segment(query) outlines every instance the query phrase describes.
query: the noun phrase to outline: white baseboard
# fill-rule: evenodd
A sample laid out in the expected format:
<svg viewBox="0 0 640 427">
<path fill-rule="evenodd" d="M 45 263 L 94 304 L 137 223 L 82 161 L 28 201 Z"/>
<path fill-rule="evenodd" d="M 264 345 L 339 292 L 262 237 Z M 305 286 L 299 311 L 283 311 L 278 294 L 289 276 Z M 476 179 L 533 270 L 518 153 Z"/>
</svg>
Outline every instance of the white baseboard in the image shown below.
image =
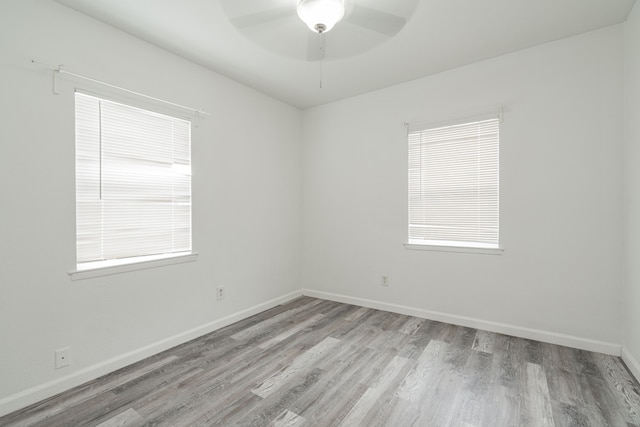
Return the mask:
<svg viewBox="0 0 640 427">
<path fill-rule="evenodd" d="M 421 309 L 412 307 L 359 298 L 307 289 L 302 289 L 303 295 L 366 307 L 438 321 L 493 332 L 580 349 L 621 357 L 621 345 L 607 342 L 593 340 L 569 335 L 517 326 L 484 320 Z"/>
<path fill-rule="evenodd" d="M 0 400 L 0 417 L 40 401 L 104 375 L 122 368 L 171 348 L 189 341 L 284 303 L 301 296 L 303 292 L 299 290 L 254 306 L 217 320 L 208 323 L 168 338 L 77 371 L 66 376 L 31 388 L 4 398 Z"/>
<path fill-rule="evenodd" d="M 640 364 L 638 360 L 629 352 L 627 348 L 623 347 L 622 350 L 622 358 L 628 368 L 637 380 L 640 381 Z"/>
</svg>

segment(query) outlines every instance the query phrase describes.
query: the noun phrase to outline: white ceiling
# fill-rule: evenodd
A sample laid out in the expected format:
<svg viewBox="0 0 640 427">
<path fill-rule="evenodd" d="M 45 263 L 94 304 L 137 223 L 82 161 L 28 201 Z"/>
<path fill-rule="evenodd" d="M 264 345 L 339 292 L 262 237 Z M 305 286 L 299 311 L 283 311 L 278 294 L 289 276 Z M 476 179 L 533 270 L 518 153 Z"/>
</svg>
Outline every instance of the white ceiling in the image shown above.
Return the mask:
<svg viewBox="0 0 640 427">
<path fill-rule="evenodd" d="M 310 32 L 303 23 L 291 21 L 298 0 L 242 0 L 247 8 L 259 12 L 274 5 L 291 9 L 289 20 L 276 20 L 240 30 L 230 22 L 229 2 L 233 0 L 56 0 L 61 3 L 278 99 L 300 108 L 308 108 L 407 81 L 565 37 L 625 21 L 636 0 L 416 0 L 417 6 L 405 25 L 396 35 L 390 38 L 362 28 L 357 32 L 338 31 L 341 24 L 348 28 L 348 22 L 339 23 L 326 37 L 326 60 L 320 62 L 278 53 L 273 47 L 283 38 L 308 40 Z M 332 59 L 331 49 L 337 52 L 348 43 L 360 43 L 371 48 L 356 55 Z M 394 6 L 399 0 L 348 0 L 395 13 Z M 319 87 L 322 68 L 323 88 Z"/>
</svg>

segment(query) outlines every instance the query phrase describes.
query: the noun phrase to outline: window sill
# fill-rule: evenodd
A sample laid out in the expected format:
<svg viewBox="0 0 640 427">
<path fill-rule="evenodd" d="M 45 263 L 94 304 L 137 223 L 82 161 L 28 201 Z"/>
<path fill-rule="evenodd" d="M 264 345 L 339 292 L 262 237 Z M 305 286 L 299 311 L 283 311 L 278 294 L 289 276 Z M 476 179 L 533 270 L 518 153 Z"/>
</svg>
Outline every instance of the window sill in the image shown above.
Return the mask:
<svg viewBox="0 0 640 427">
<path fill-rule="evenodd" d="M 498 255 L 502 255 L 505 249 L 501 248 L 489 248 L 473 247 L 451 246 L 428 245 L 424 244 L 418 244 L 404 243 L 403 246 L 408 250 L 436 251 L 443 252 L 470 253 L 479 254 Z"/>
<path fill-rule="evenodd" d="M 196 261 L 198 254 L 196 253 L 192 253 L 188 254 L 134 263 L 96 268 L 90 269 L 69 271 L 68 274 L 73 281 L 86 279 L 140 270 L 154 268 L 162 266 L 184 263 Z"/>
</svg>

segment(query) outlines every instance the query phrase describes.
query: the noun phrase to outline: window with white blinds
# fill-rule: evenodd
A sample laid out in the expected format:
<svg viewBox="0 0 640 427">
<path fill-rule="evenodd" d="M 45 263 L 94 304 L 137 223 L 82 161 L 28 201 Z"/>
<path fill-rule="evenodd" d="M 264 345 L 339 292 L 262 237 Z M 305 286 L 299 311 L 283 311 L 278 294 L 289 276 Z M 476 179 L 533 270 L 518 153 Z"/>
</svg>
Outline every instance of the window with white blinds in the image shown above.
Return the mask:
<svg viewBox="0 0 640 427">
<path fill-rule="evenodd" d="M 76 226 L 77 270 L 133 263 L 188 254 L 191 252 L 191 122 L 76 92 L 75 99 L 76 129 Z"/>
<path fill-rule="evenodd" d="M 409 215 L 408 244 L 476 248 L 499 248 L 499 117 L 475 121 L 471 121 L 436 127 L 409 126 L 408 136 L 409 154 Z"/>
</svg>

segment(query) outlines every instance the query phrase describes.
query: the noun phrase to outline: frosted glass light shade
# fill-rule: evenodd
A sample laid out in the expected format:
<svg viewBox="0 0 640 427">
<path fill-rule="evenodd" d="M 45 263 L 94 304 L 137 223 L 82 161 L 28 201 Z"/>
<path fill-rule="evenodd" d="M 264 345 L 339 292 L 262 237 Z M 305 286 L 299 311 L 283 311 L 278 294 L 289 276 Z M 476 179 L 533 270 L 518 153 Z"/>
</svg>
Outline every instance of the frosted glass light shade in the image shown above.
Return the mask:
<svg viewBox="0 0 640 427">
<path fill-rule="evenodd" d="M 334 25 L 340 21 L 344 17 L 345 9 L 343 0 L 299 0 L 297 7 L 297 12 L 300 19 L 314 32 L 326 32 L 332 29 Z"/>
</svg>

